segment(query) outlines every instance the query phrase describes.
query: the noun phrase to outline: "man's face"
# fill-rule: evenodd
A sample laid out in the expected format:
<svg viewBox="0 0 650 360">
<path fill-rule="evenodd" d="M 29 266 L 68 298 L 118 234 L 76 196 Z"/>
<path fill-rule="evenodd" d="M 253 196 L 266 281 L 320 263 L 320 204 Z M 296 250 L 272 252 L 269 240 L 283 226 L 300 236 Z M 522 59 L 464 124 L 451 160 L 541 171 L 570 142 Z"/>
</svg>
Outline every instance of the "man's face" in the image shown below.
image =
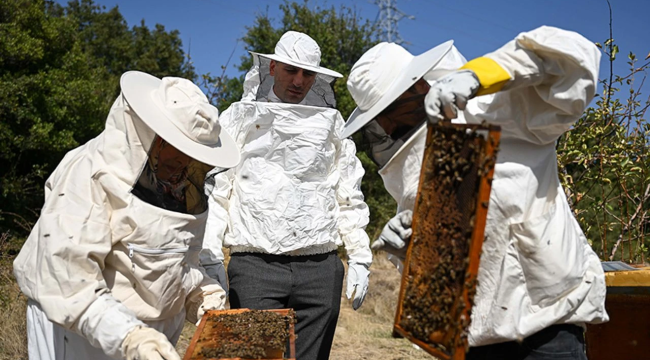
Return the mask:
<svg viewBox="0 0 650 360">
<path fill-rule="evenodd" d="M 277 62 L 272 60 L 269 65 L 270 69 L 270 75 L 274 77 L 274 85 L 273 89 L 275 93 L 283 102 L 297 104 L 303 100 L 314 83 L 316 78 L 316 73 L 312 71 L 302 69 L 285 63 Z"/>
<path fill-rule="evenodd" d="M 424 99 L 429 89 L 428 83 L 425 80 L 421 79 L 399 97 L 390 105 L 376 117 L 376 121 L 384 130 L 386 134 L 395 137 L 400 137 L 402 132 L 406 132 L 422 123 L 426 117 L 426 113 L 424 109 Z"/>
<path fill-rule="evenodd" d="M 192 160 L 191 158 L 160 138 L 158 136 L 157 146 L 159 146 L 158 151 L 157 177 L 161 180 L 168 181 L 174 177 L 180 175 L 187 167 Z"/>
</svg>

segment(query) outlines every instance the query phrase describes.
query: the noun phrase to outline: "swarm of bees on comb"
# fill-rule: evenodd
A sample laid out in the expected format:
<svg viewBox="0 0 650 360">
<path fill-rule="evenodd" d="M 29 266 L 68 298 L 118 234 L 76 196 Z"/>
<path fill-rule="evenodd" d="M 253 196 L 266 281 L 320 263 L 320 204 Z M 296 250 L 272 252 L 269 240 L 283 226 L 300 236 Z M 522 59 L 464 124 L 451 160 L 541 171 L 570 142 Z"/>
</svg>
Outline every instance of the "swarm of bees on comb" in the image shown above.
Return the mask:
<svg viewBox="0 0 650 360">
<path fill-rule="evenodd" d="M 485 124 L 476 125 L 441 124 L 430 126 L 427 141 L 413 221 L 413 234 L 405 263 L 394 329 L 396 335 L 404 336 L 430 353 L 442 359 L 463 359 L 468 346 L 467 333 L 470 322 L 470 312 L 476 290 L 478 266 L 489 199 L 489 195 L 500 135 L 499 128 Z"/>
<path fill-rule="evenodd" d="M 233 359 L 237 358 L 248 359 L 281 359 L 288 355 L 292 358 L 294 349 L 293 344 L 295 318 L 295 313 L 292 309 L 272 310 L 246 310 L 234 310 L 212 311 L 204 317 L 188 350 L 186 359 Z M 289 354 L 285 354 L 290 347 Z"/>
</svg>

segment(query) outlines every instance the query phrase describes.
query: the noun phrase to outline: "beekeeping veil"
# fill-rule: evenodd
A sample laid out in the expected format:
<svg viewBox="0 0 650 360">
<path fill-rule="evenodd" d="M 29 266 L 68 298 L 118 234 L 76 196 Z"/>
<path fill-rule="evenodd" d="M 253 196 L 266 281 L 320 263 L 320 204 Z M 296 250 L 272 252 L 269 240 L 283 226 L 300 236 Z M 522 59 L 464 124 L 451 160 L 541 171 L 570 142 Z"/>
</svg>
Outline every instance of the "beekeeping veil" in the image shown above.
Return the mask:
<svg viewBox="0 0 650 360">
<path fill-rule="evenodd" d="M 161 80 L 146 73 L 133 71 L 123 74 L 121 81 L 121 86 L 124 98 L 137 117 L 133 125 L 138 126 L 138 120 L 142 121 L 147 128 L 153 130 L 155 137 L 144 141 L 148 156 L 133 190 L 133 194 L 153 205 L 174 211 L 196 214 L 206 211 L 207 205 L 203 189 L 205 174 L 212 166 L 229 167 L 236 165 L 239 161 L 239 153 L 231 137 L 226 132 L 222 132 L 218 120 L 218 110 L 208 102 L 205 96 L 198 87 L 188 80 L 180 78 L 167 77 Z M 137 134 L 151 134 L 143 128 Z"/>
<path fill-rule="evenodd" d="M 247 100 L 267 101 L 274 85 L 274 77 L 270 75 L 270 64 L 272 60 L 283 63 L 316 73 L 316 80 L 300 104 L 305 105 L 334 108 L 336 104 L 332 88 L 332 84 L 335 79 L 342 77 L 341 73 L 320 66 L 321 56 L 320 47 L 312 38 L 305 34 L 293 31 L 288 31 L 281 38 L 276 45 L 274 54 L 264 54 L 252 52 L 254 63 L 252 72 L 259 77 L 257 86 L 253 89 L 245 86 L 245 90 L 254 91 L 255 95 Z M 251 80 L 248 75 L 246 80 Z"/>
<path fill-rule="evenodd" d="M 354 64 L 348 79 L 348 89 L 358 106 L 347 121 L 342 136 L 349 136 L 358 130 L 364 130 L 364 139 L 371 137 L 377 141 L 371 142 L 367 150 L 370 156 L 380 167 L 379 173 L 383 178 L 386 189 L 398 203 L 398 212 L 413 208 L 417 191 L 426 135 L 425 118 L 423 113 L 422 124 L 399 138 L 394 139 L 385 134 L 375 118 L 421 78 L 431 83 L 448 73 L 462 66 L 467 61 L 453 45 L 453 41 L 447 41 L 416 57 L 399 45 L 392 43 L 380 43 L 369 50 Z"/>
</svg>

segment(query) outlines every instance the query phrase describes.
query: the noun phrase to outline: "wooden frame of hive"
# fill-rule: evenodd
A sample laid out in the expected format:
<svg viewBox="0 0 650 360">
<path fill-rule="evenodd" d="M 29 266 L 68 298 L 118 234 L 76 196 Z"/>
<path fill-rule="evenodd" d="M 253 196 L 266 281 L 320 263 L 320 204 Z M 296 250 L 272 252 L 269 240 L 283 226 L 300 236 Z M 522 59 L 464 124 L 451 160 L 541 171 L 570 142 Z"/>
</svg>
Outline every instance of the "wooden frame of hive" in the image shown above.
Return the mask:
<svg viewBox="0 0 650 360">
<path fill-rule="evenodd" d="M 500 128 L 495 125 L 440 124 L 429 126 L 412 226 L 413 233 L 404 264 L 393 335 L 404 337 L 438 358 L 448 360 L 463 360 L 468 346 L 467 336 L 485 228 L 491 185 L 500 137 Z M 457 160 L 454 166 L 461 162 L 464 152 L 477 156 L 466 164 L 470 168 L 461 174 L 446 166 L 444 154 Z M 449 270 L 438 280 L 431 281 L 433 272 L 451 268 L 451 264 L 460 265 L 459 252 L 464 258 L 460 268 L 464 270 L 459 273 Z M 445 141 L 460 143 L 458 136 L 463 138 L 462 144 L 453 151 L 441 147 L 439 143 Z M 458 220 L 455 233 L 447 232 L 451 225 L 443 223 L 450 215 Z M 462 201 L 463 195 L 466 199 L 469 193 L 476 201 Z M 467 243 L 456 241 L 462 232 Z M 427 318 L 434 319 L 447 318 L 446 323 L 440 320 L 420 321 Z M 428 254 L 430 260 L 438 256 L 437 260 L 428 262 L 424 254 Z M 450 208 L 442 208 L 441 204 L 451 204 Z M 444 194 L 445 187 L 449 188 L 451 193 Z M 451 140 L 454 133 L 457 140 Z M 477 144 L 481 149 L 475 152 Z"/>
<path fill-rule="evenodd" d="M 212 310 L 205 312 L 201 320 L 187 349 L 183 360 L 249 360 L 241 358 L 206 358 L 201 353 L 203 347 L 205 346 L 201 340 L 207 337 L 216 335 L 210 333 L 211 326 L 207 326 L 210 322 L 210 316 L 214 315 L 231 314 L 240 314 L 251 310 L 249 309 L 232 309 L 230 310 Z M 274 360 L 295 360 L 295 326 L 293 322 L 288 325 L 289 336 L 288 343 L 289 352 L 288 357 L 284 357 L 284 351 L 275 351 L 270 353 L 263 359 Z M 293 310 L 289 309 L 273 309 L 271 310 L 263 310 L 286 316 Z"/>
</svg>

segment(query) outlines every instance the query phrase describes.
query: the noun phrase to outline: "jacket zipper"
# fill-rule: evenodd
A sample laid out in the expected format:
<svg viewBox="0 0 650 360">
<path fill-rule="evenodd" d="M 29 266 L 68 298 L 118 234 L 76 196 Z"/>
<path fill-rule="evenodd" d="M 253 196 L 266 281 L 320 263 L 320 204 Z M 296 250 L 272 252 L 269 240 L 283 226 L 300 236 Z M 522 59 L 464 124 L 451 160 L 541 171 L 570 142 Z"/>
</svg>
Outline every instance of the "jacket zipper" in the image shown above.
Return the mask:
<svg viewBox="0 0 650 360">
<path fill-rule="evenodd" d="M 135 253 L 141 253 L 151 255 L 178 254 L 186 253 L 191 250 L 200 250 L 200 247 L 175 248 L 157 249 L 150 249 L 141 247 L 131 244 L 126 244 L 129 251 L 128 257 L 132 259 Z M 131 259 L 132 263 L 132 272 L 136 271 L 135 270 L 135 265 Z"/>
</svg>

